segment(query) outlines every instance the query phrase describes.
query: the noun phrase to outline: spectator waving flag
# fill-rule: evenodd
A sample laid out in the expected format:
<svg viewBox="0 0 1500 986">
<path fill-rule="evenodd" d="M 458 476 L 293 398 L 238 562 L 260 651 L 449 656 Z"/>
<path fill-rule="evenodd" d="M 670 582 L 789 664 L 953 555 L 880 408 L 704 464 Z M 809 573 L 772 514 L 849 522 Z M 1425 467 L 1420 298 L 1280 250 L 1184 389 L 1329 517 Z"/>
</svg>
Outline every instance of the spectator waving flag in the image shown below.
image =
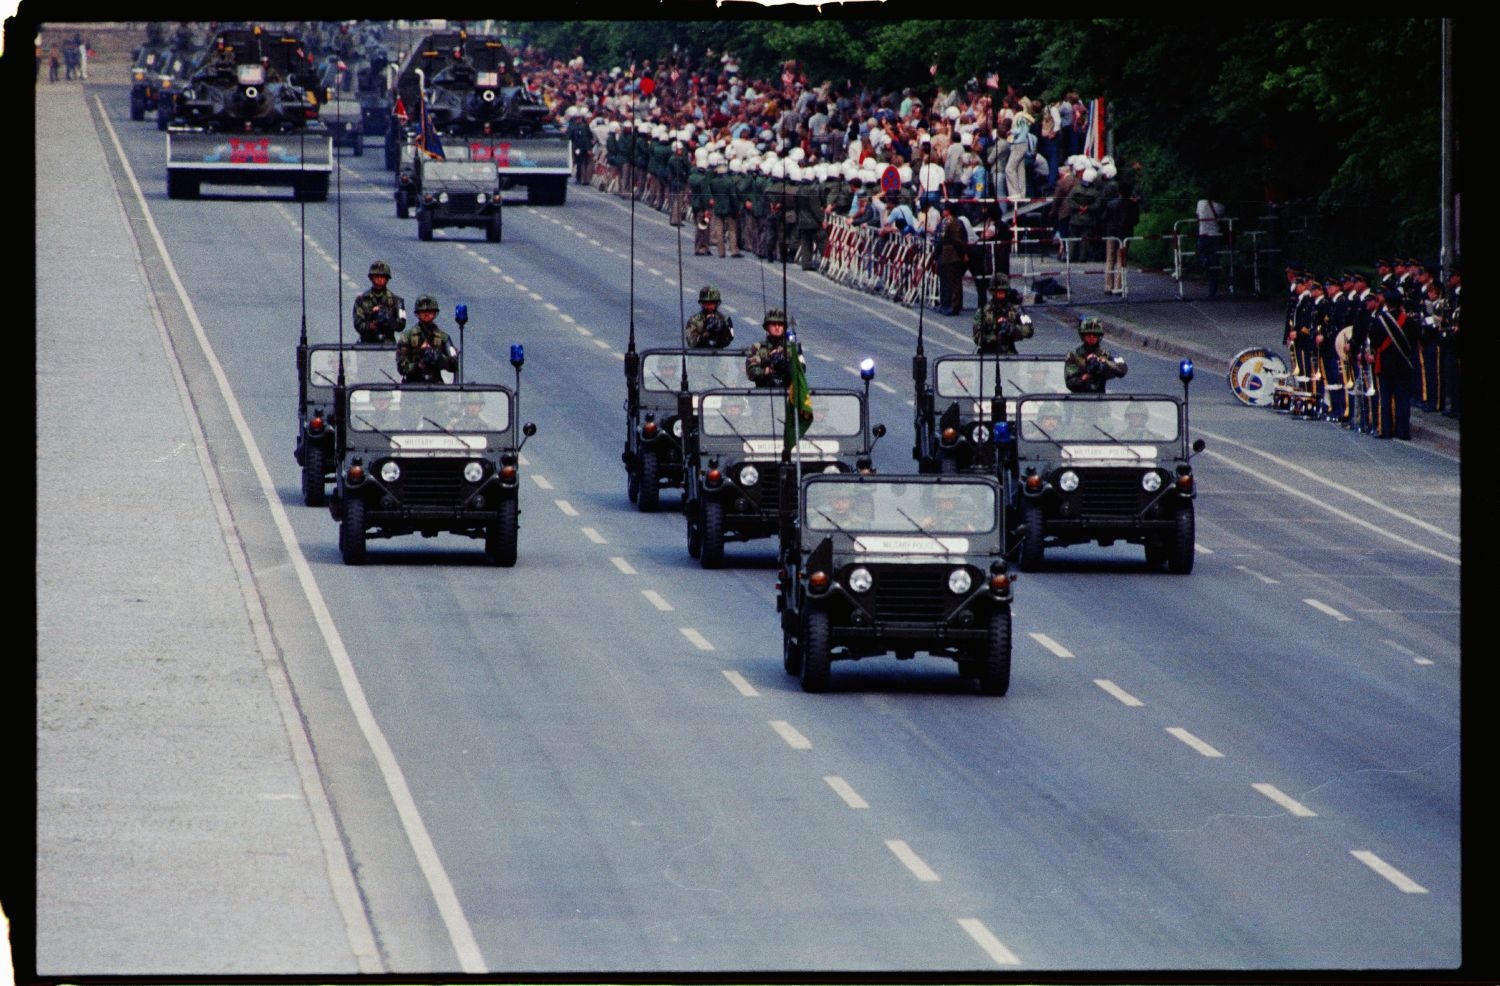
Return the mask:
<svg viewBox="0 0 1500 986">
<path fill-rule="evenodd" d="M 790 450 L 798 444 L 812 422 L 814 415 L 812 401 L 798 342 L 794 333 L 790 333 L 786 346 L 786 352 L 791 380 L 787 389 L 787 405 L 785 415 L 785 449 Z"/>
<path fill-rule="evenodd" d="M 428 112 L 424 95 L 419 102 L 420 124 L 420 131 L 417 141 L 417 148 L 429 157 L 440 160 L 445 160 L 445 154 L 439 137 Z"/>
</svg>

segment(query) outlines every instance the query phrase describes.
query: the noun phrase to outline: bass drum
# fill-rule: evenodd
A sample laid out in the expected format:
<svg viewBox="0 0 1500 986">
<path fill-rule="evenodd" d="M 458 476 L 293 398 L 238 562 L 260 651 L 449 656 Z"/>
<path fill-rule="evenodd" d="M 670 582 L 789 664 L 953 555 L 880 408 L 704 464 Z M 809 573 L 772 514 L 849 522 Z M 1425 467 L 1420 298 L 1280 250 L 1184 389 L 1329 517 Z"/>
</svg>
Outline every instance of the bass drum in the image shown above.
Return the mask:
<svg viewBox="0 0 1500 986">
<path fill-rule="evenodd" d="M 1287 365 L 1281 356 L 1268 349 L 1259 347 L 1243 350 L 1231 360 L 1228 376 L 1228 384 L 1235 397 L 1242 403 L 1251 406 L 1272 406 L 1277 385 L 1288 376 Z"/>
</svg>

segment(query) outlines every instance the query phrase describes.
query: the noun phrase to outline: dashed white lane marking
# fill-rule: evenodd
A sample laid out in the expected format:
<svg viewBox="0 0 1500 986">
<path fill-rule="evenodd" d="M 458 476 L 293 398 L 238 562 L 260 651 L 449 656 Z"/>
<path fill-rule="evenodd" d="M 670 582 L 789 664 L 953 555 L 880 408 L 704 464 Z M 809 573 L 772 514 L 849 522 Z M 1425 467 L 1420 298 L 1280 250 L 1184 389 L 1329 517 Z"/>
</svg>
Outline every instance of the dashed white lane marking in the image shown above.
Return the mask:
<svg viewBox="0 0 1500 986">
<path fill-rule="evenodd" d="M 874 381 L 874 385 L 879 389 L 889 394 L 896 394 L 897 392 L 894 388 L 882 381 Z"/>
<path fill-rule="evenodd" d="M 825 776 L 824 780 L 840 797 L 849 807 L 857 809 L 867 809 L 869 805 L 845 780 L 836 776 Z"/>
<path fill-rule="evenodd" d="M 1003 965 L 1020 965 L 1020 959 L 1001 943 L 977 918 L 963 918 L 958 920 L 959 925 L 966 931 L 994 962 Z"/>
<path fill-rule="evenodd" d="M 834 358 L 822 352 L 814 352 L 814 357 L 827 362 L 835 362 Z"/>
<path fill-rule="evenodd" d="M 629 575 L 637 574 L 637 572 L 628 562 L 624 557 L 611 557 L 610 561 L 622 574 Z"/>
<path fill-rule="evenodd" d="M 515 279 L 511 276 L 507 274 L 502 274 L 501 276 L 504 281 L 509 284 L 514 284 L 516 283 Z"/>
<path fill-rule="evenodd" d="M 558 316 L 560 320 L 568 324 L 574 324 L 576 320 L 574 317 L 566 313 L 560 313 Z"/>
<path fill-rule="evenodd" d="M 722 671 L 723 674 L 738 691 L 745 697 L 758 697 L 759 693 L 742 675 L 735 671 L 726 669 Z"/>
<path fill-rule="evenodd" d="M 1122 689 L 1111 681 L 1106 679 L 1095 679 L 1095 684 L 1107 693 L 1111 695 L 1125 705 L 1137 707 L 1143 706 L 1143 702 Z"/>
<path fill-rule="evenodd" d="M 607 540 L 595 529 L 591 527 L 584 527 L 580 529 L 590 541 L 596 544 L 606 544 Z"/>
<path fill-rule="evenodd" d="M 601 246 L 601 242 L 596 239 L 590 238 L 589 243 L 594 246 Z"/>
<path fill-rule="evenodd" d="M 659 276 L 663 275 L 661 271 L 655 268 L 648 268 L 650 274 L 660 277 Z"/>
<path fill-rule="evenodd" d="M 576 331 L 581 335 L 587 337 L 592 337 L 593 333 L 588 329 L 581 325 L 575 325 Z"/>
<path fill-rule="evenodd" d="M 495 265 L 490 265 L 490 269 L 492 273 L 500 274 L 502 269 Z"/>
<path fill-rule="evenodd" d="M 694 628 L 680 628 L 680 632 L 699 650 L 708 651 L 715 649 L 713 645 Z"/>
<path fill-rule="evenodd" d="M 1428 893 L 1427 889 L 1409 878 L 1398 870 L 1382 860 L 1373 852 L 1366 850 L 1350 850 L 1352 855 L 1375 872 L 1386 879 L 1403 892 L 1408 893 Z"/>
<path fill-rule="evenodd" d="M 659 611 L 665 612 L 672 611 L 673 608 L 660 594 L 653 590 L 642 590 L 643 596 Z"/>
<path fill-rule="evenodd" d="M 528 291 L 529 296 L 532 300 L 539 301 L 543 301 L 543 296 L 533 291 Z"/>
<path fill-rule="evenodd" d="M 1035 632 L 1028 634 L 1039 644 L 1050 651 L 1055 655 L 1061 658 L 1071 658 L 1075 656 L 1072 652 L 1055 641 L 1045 634 Z"/>
<path fill-rule="evenodd" d="M 513 282 L 513 286 L 519 291 L 523 293 L 530 293 L 530 289 L 525 286 L 525 285 L 518 282 Z"/>
<path fill-rule="evenodd" d="M 1236 565 L 1235 568 L 1259 580 L 1265 584 L 1278 584 L 1278 580 L 1262 574 L 1251 569 L 1243 565 Z"/>
<path fill-rule="evenodd" d="M 1212 555 L 1214 552 L 1210 549 L 1200 544 L 1195 544 L 1195 552 L 1199 554 Z"/>
<path fill-rule="evenodd" d="M 1257 783 L 1252 785 L 1254 789 L 1266 797 L 1280 805 L 1293 815 L 1299 817 L 1317 817 L 1315 812 L 1300 803 L 1272 785 L 1267 783 Z"/>
<path fill-rule="evenodd" d="M 1303 600 L 1304 603 L 1321 612 L 1336 619 L 1338 622 L 1347 622 L 1352 621 L 1352 617 L 1346 615 L 1334 608 L 1316 599 L 1307 598 Z"/>
<path fill-rule="evenodd" d="M 525 467 L 529 467 L 531 464 L 530 460 L 522 453 L 518 453 L 518 465 Z"/>
<path fill-rule="evenodd" d="M 1222 753 L 1181 727 L 1169 727 L 1166 731 L 1197 752 L 1206 757 L 1215 758 L 1223 757 Z"/>
<path fill-rule="evenodd" d="M 554 502 L 557 506 L 566 516 L 575 517 L 579 515 L 578 511 L 572 506 L 570 502 L 564 499 L 555 499 Z"/>
<path fill-rule="evenodd" d="M 552 490 L 554 487 L 545 477 L 540 474 L 530 474 L 533 480 L 542 490 Z"/>
<path fill-rule="evenodd" d="M 906 842 L 899 840 L 886 840 L 886 845 L 893 853 L 913 874 L 920 882 L 938 882 L 940 878 L 909 846 Z"/>
<path fill-rule="evenodd" d="M 558 312 L 559 310 L 558 306 L 553 303 L 548 302 L 544 303 L 544 307 L 553 312 Z"/>
<path fill-rule="evenodd" d="M 595 339 L 594 343 L 601 348 L 607 349 L 610 347 L 610 343 L 608 341 L 601 339 Z"/>
<path fill-rule="evenodd" d="M 803 750 L 812 748 L 811 742 L 787 722 L 783 720 L 774 720 L 769 722 L 770 727 L 781 736 L 788 745 L 795 749 Z"/>
<path fill-rule="evenodd" d="M 1401 653 L 1411 657 L 1416 664 L 1423 666 L 1431 666 L 1434 662 L 1427 658 L 1420 655 L 1395 641 L 1387 639 L 1382 639 L 1382 643 Z"/>
</svg>

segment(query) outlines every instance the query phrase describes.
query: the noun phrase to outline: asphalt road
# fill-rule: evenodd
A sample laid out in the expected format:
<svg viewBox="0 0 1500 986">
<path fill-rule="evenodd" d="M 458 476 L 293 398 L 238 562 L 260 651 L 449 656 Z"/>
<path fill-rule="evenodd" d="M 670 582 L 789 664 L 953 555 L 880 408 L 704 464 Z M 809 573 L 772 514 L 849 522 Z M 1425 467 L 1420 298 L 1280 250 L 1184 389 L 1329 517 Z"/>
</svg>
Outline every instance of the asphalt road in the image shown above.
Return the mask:
<svg viewBox="0 0 1500 986">
<path fill-rule="evenodd" d="M 154 224 L 167 258 L 147 265 L 281 654 L 385 969 L 395 972 L 691 972 L 1448 969 L 1461 963 L 1459 462 L 1427 449 L 1350 441 L 1337 430 L 1244 411 L 1215 380 L 1193 390 L 1192 429 L 1209 447 L 1198 459 L 1198 563 L 1189 577 L 1146 571 L 1136 546 L 1062 548 L 1017 585 L 1014 680 L 1006 698 L 982 698 L 943 660 L 838 662 L 829 695 L 806 695 L 781 669 L 770 542 L 730 545 L 726 571 L 705 572 L 688 556 L 680 513 L 638 514 L 625 495 L 622 355 L 632 321 L 638 347 L 672 346 L 701 283 L 720 285 L 745 345 L 757 338 L 760 312 L 781 302 L 783 270 L 754 261 L 696 258 L 661 215 L 575 185 L 564 208 L 507 207 L 504 243 L 486 244 L 481 230 L 445 230 L 421 244 L 414 221 L 397 219 L 379 153 L 343 159 L 338 201 L 301 206 L 283 190 L 227 190 L 189 203 L 165 198 L 162 135 L 128 119 L 124 96 L 94 106 L 108 158 L 114 131 L 143 195 L 126 212 L 149 253 Z M 508 347 L 524 343 L 520 417 L 539 426 L 524 453 L 519 565 L 487 567 L 480 542 L 448 536 L 374 541 L 365 567 L 344 567 L 328 511 L 302 506 L 296 462 L 294 349 L 304 317 L 313 342 L 350 337 L 348 310 L 374 258 L 389 260 L 408 305 L 421 293 L 468 306 L 465 376 L 514 384 Z M 875 451 L 881 472 L 911 471 L 911 372 L 917 315 L 794 269 L 784 276 L 815 386 L 856 386 L 859 359 L 877 360 L 871 415 L 891 430 Z M 1181 394 L 1175 361 L 1133 352 L 1123 391 Z M 1060 352 L 1076 344 L 1063 311 L 1039 308 L 1029 352 Z M 968 349 L 963 320 L 924 320 L 928 355 Z"/>
</svg>

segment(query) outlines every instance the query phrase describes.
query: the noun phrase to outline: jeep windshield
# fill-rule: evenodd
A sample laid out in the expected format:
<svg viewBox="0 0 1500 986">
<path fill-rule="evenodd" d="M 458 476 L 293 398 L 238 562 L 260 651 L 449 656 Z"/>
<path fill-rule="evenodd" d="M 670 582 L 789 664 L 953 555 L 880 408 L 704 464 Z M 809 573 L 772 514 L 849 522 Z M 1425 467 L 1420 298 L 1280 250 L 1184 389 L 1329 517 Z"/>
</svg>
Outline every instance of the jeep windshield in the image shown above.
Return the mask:
<svg viewBox="0 0 1500 986">
<path fill-rule="evenodd" d="M 997 368 L 1001 377 L 1004 395 L 1012 400 L 1024 394 L 1051 393 L 1067 393 L 1064 374 L 1065 360 L 1061 358 L 1020 360 L 971 357 L 943 357 L 935 364 L 936 392 L 941 398 L 988 400 L 994 396 Z"/>
<path fill-rule="evenodd" d="M 744 354 L 739 352 L 703 351 L 686 353 L 689 388 L 698 391 L 720 388 L 747 387 L 752 385 L 746 374 Z M 680 353 L 647 353 L 642 361 L 642 385 L 646 390 L 656 392 L 676 392 L 680 390 L 682 366 L 684 355 Z"/>
<path fill-rule="evenodd" d="M 1174 399 L 1122 397 L 1118 398 L 1079 400 L 1041 398 L 1022 400 L 1019 411 L 1021 440 L 1056 443 L 1063 446 L 1065 455 L 1077 455 L 1080 446 L 1126 446 L 1174 443 L 1179 440 L 1180 405 Z M 1089 455 L 1105 455 L 1109 453 L 1091 449 Z"/>
<path fill-rule="evenodd" d="M 768 389 L 749 394 L 708 394 L 703 397 L 701 406 L 702 432 L 705 436 L 784 437 L 787 397 L 780 389 Z M 807 438 L 862 436 L 861 399 L 855 394 L 818 394 L 814 392 L 812 399 L 814 417 L 804 433 Z"/>
<path fill-rule="evenodd" d="M 498 173 L 494 162 L 445 161 L 428 160 L 423 163 L 423 181 L 433 186 L 440 185 L 451 190 L 493 191 L 498 185 Z"/>
<path fill-rule="evenodd" d="M 506 432 L 510 427 L 511 394 L 502 390 L 414 390 L 393 387 L 356 387 L 348 393 L 350 431 L 389 435 L 400 432 L 417 432 L 466 436 L 487 433 Z"/>
<path fill-rule="evenodd" d="M 859 480 L 822 480 L 806 484 L 804 505 L 807 530 L 856 534 L 873 546 L 882 542 L 865 536 L 870 534 L 899 536 L 890 540 L 890 550 L 922 551 L 921 542 L 929 535 L 985 533 L 994 529 L 997 510 L 996 487 L 983 480 L 946 479 L 941 482 L 913 482 L 864 478 Z"/>
<path fill-rule="evenodd" d="M 345 384 L 351 386 L 363 383 L 398 382 L 399 378 L 395 372 L 394 347 L 387 347 L 368 351 L 350 348 L 343 349 L 343 365 Z M 337 386 L 340 350 L 336 348 L 323 349 L 311 349 L 308 354 L 308 384 L 313 387 L 330 388 Z"/>
</svg>

